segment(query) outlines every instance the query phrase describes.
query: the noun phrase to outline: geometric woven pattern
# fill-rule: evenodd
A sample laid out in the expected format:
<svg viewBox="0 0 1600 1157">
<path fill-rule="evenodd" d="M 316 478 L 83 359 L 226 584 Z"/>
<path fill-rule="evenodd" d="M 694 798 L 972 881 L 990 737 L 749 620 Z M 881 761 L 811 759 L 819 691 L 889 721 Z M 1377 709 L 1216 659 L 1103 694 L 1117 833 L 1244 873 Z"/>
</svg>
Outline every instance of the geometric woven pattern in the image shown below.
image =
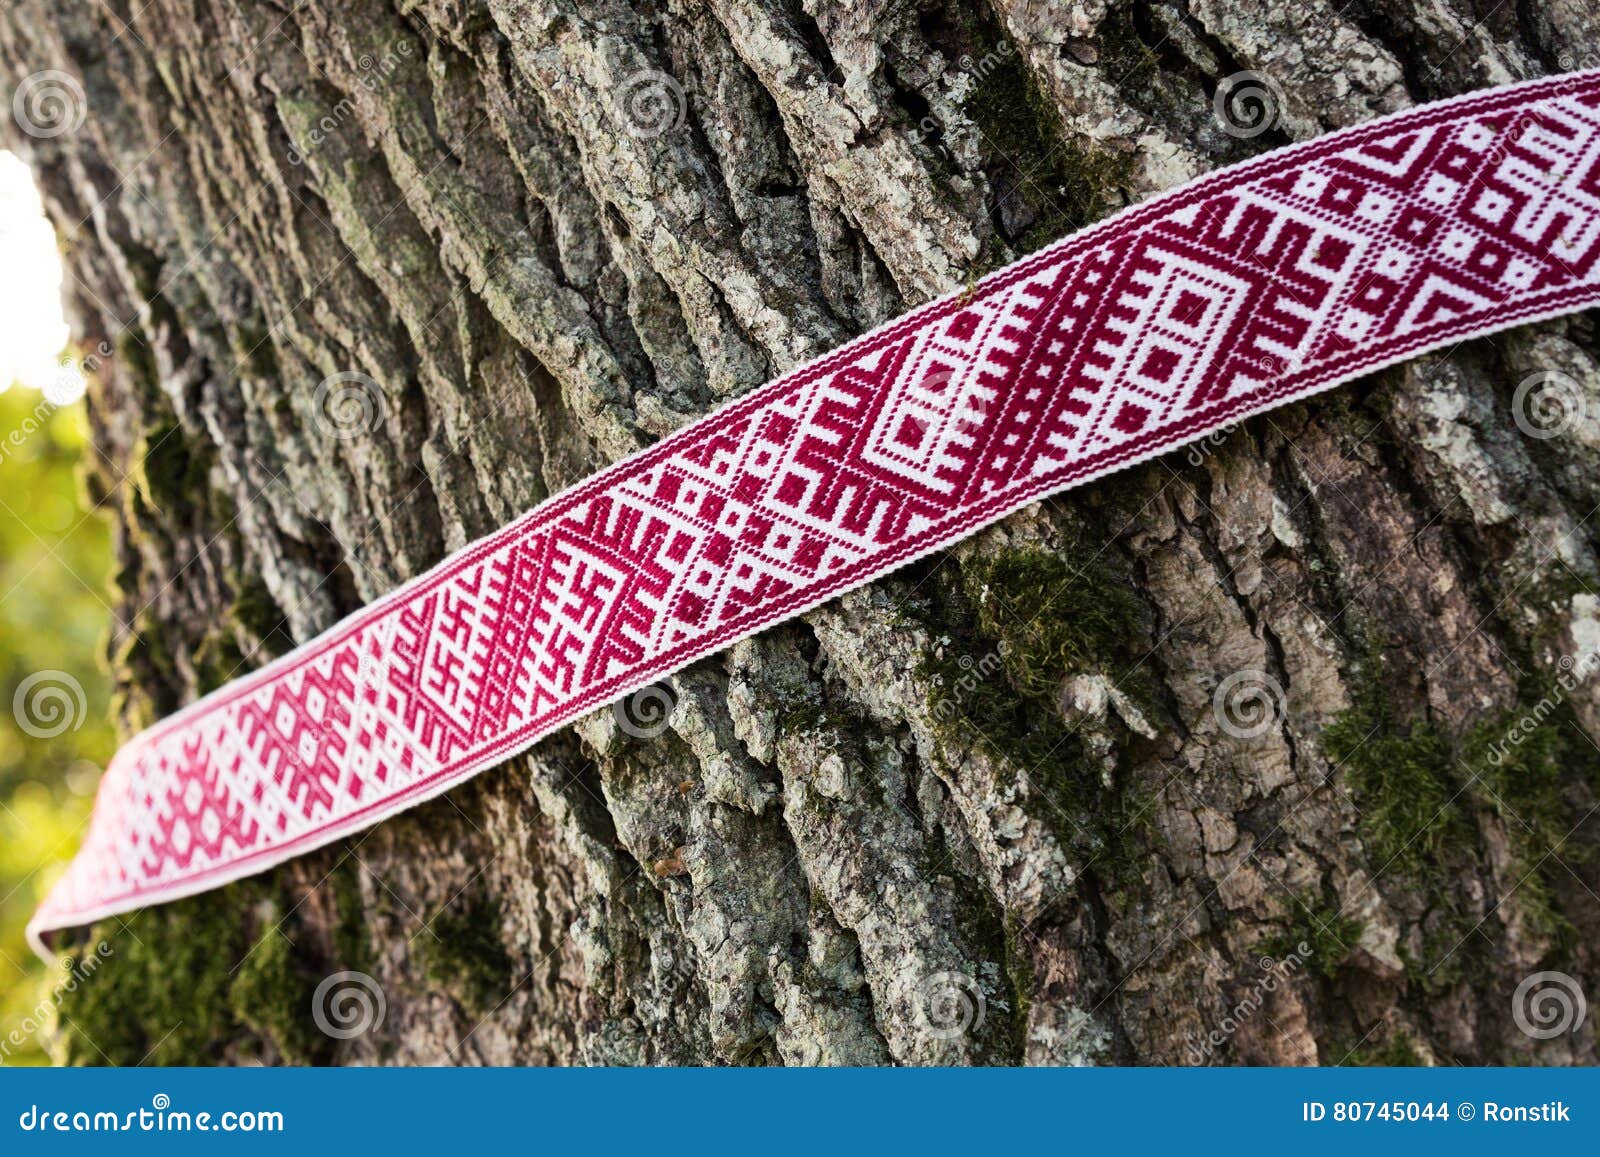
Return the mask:
<svg viewBox="0 0 1600 1157">
<path fill-rule="evenodd" d="M 1587 72 L 1495 90 L 1405 112 L 1224 170 L 1109 219 L 770 383 L 547 502 L 273 664 L 220 690 L 133 739 L 106 771 L 85 845 L 30 927 L 35 935 L 211 887 L 263 869 L 436 795 L 577 717 L 739 639 L 964 536 L 1037 498 L 1166 451 L 1246 416 L 1316 392 L 1418 351 L 1600 302 L 1600 73 Z"/>
</svg>

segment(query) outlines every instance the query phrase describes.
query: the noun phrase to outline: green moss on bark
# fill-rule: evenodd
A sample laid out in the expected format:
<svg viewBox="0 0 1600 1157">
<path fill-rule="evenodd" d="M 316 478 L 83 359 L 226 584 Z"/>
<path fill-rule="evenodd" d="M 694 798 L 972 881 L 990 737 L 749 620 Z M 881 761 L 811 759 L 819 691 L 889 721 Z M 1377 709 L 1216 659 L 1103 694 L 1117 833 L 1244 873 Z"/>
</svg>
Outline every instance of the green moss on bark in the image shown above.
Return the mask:
<svg viewBox="0 0 1600 1157">
<path fill-rule="evenodd" d="M 228 990 L 229 1010 L 237 1021 L 273 1043 L 282 1057 L 291 1063 L 308 1064 L 326 1058 L 331 1051 L 331 1040 L 317 1028 L 312 1012 L 314 994 L 319 977 L 307 968 L 285 931 L 276 924 L 265 929 L 240 962 Z"/>
<path fill-rule="evenodd" d="M 169 418 L 146 430 L 135 447 L 133 481 L 139 497 L 148 507 L 170 514 L 200 505 L 208 488 L 207 478 L 210 467 L 210 454 L 191 446 L 176 418 Z"/>
<path fill-rule="evenodd" d="M 106 961 L 92 981 L 60 995 L 58 1061 L 76 1065 L 135 1065 L 212 1064 L 228 1060 L 230 1049 L 255 1050 L 261 1042 L 237 1022 L 230 993 L 236 968 L 251 946 L 241 914 L 257 900 L 254 884 L 239 884 L 207 897 L 179 902 L 100 922 L 90 932 L 89 943 L 105 942 L 109 950 Z"/>
<path fill-rule="evenodd" d="M 1032 251 L 1094 221 L 1119 205 L 1134 164 L 1129 156 L 1084 148 L 1064 135 L 1058 110 L 1029 70 L 1021 51 L 978 12 L 967 17 L 962 33 L 971 45 L 977 80 L 964 106 L 979 129 L 986 165 L 1001 202 L 1014 198 L 1026 205 L 1026 212 L 996 210 L 1003 219 L 1030 215 L 1032 220 L 1017 236 L 1009 238 L 1018 251 Z M 996 253 L 988 266 L 1003 264 L 1006 256 Z"/>
<path fill-rule="evenodd" d="M 450 994 L 470 1016 L 481 1017 L 494 1010 L 506 997 L 514 983 L 513 964 L 501 938 L 502 914 L 498 903 L 485 898 L 463 899 L 433 914 L 414 942 L 423 973 L 433 985 Z"/>
<path fill-rule="evenodd" d="M 1338 774 L 1344 776 L 1356 795 L 1363 835 L 1376 862 L 1395 872 L 1415 873 L 1448 851 L 1463 848 L 1473 842 L 1471 826 L 1459 802 L 1460 785 L 1449 739 L 1426 720 L 1399 721 L 1394 714 L 1392 698 L 1382 680 L 1382 655 L 1375 650 L 1354 674 L 1352 705 L 1323 730 L 1322 743 Z"/>
<path fill-rule="evenodd" d="M 1039 816 L 1089 865 L 1114 880 L 1136 875 L 1146 846 L 1148 799 L 1136 784 L 1118 780 L 1109 766 L 1117 757 L 1094 749 L 1089 731 L 1103 726 L 1099 721 L 1067 720 L 1060 701 L 1066 680 L 1077 675 L 1104 675 L 1148 716 L 1155 698 L 1138 666 L 1147 648 L 1148 614 L 1128 578 L 1101 550 L 1082 566 L 1072 566 L 1055 553 L 1031 546 L 967 561 L 957 582 L 930 583 L 931 596 L 915 609 L 937 644 L 921 661 L 921 675 L 929 687 L 929 709 L 942 740 L 957 750 L 981 744 L 1029 785 L 1030 795 L 1045 802 Z"/>
<path fill-rule="evenodd" d="M 1335 977 L 1347 961 L 1363 930 L 1363 922 L 1344 915 L 1335 896 L 1312 892 L 1290 897 L 1285 925 L 1281 931 L 1262 940 L 1256 947 L 1257 953 L 1280 962 L 1296 957 L 1307 972 L 1329 979 Z"/>
<path fill-rule="evenodd" d="M 1363 837 L 1382 871 L 1424 883 L 1430 911 L 1422 960 L 1408 962 L 1408 976 L 1426 992 L 1458 981 L 1474 970 L 1469 956 L 1482 955 L 1497 935 L 1497 926 L 1462 914 L 1449 886 L 1449 865 L 1480 855 L 1479 823 L 1485 812 L 1495 816 L 1504 832 L 1511 859 L 1502 875 L 1515 886 L 1496 902 L 1501 920 L 1510 913 L 1498 905 L 1514 897 L 1516 909 L 1534 933 L 1547 938 L 1558 955 L 1571 946 L 1572 927 L 1554 904 L 1554 873 L 1561 863 L 1550 853 L 1557 848 L 1567 864 L 1587 859 L 1591 850 L 1570 840 L 1578 818 L 1571 789 L 1582 783 L 1590 793 L 1600 786 L 1600 755 L 1572 711 L 1565 668 L 1552 680 L 1529 679 L 1515 707 L 1483 719 L 1459 735 L 1445 732 L 1426 719 L 1397 720 L 1385 681 L 1382 654 L 1375 647 L 1353 677 L 1353 703 L 1322 732 L 1325 750 L 1354 793 Z"/>
<path fill-rule="evenodd" d="M 269 877 L 237 882 L 218 891 L 97 923 L 75 955 L 80 961 L 92 954 L 101 958 L 89 979 L 58 991 L 57 1060 L 71 1065 L 212 1065 L 256 1059 L 306 1064 L 331 1061 L 336 1041 L 320 1032 L 313 1014 L 313 995 L 322 976 L 366 963 L 346 954 L 352 946 L 341 942 L 330 960 L 315 948 L 301 917 L 303 910 Z M 339 888 L 338 873 L 328 883 Z"/>
<path fill-rule="evenodd" d="M 1343 1059 L 1338 1063 L 1350 1067 L 1417 1067 L 1426 1064 L 1410 1040 L 1403 1035 L 1394 1034 L 1376 1043 L 1369 1042 L 1352 1046 L 1343 1050 Z"/>
</svg>

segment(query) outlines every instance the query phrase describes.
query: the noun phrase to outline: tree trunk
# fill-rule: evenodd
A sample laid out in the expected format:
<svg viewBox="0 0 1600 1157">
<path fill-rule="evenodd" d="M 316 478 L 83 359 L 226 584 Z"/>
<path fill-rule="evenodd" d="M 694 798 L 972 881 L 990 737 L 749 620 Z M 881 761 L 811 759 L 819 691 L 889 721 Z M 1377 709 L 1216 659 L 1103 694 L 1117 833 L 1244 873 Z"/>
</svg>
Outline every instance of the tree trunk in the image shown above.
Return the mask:
<svg viewBox="0 0 1600 1157">
<path fill-rule="evenodd" d="M 1597 1060 L 1592 1020 L 1544 1040 L 1513 992 L 1530 973 L 1557 970 L 1599 1000 L 1600 689 L 1558 677 L 1600 644 L 1600 340 L 1592 314 L 1457 346 L 1023 512 L 955 549 L 701 662 L 671 681 L 676 705 L 659 735 L 602 711 L 442 799 L 252 881 L 98 927 L 112 963 L 64 998 L 60 1048 L 71 1061 L 502 1063 L 1560 1063 Z M 1600 12 L 1587 0 L 1353 0 L 459 0 L 106 0 L 92 5 L 21 0 L 0 16 L 6 100 L 37 101 L 42 70 L 65 72 L 66 124 L 40 104 L 8 140 L 36 169 L 64 246 L 75 327 L 94 360 L 90 493 L 117 525 L 119 614 L 108 644 L 122 722 L 130 732 L 284 650 L 594 470 L 845 339 L 1108 212 L 1219 165 L 1420 101 L 1588 63 L 1567 54 L 1600 41 Z M 366 1032 L 328 1034 L 326 976 L 367 973 L 385 1009 Z M 1512 395 L 1538 373 L 1587 402 L 1554 438 L 1530 436 Z"/>
</svg>

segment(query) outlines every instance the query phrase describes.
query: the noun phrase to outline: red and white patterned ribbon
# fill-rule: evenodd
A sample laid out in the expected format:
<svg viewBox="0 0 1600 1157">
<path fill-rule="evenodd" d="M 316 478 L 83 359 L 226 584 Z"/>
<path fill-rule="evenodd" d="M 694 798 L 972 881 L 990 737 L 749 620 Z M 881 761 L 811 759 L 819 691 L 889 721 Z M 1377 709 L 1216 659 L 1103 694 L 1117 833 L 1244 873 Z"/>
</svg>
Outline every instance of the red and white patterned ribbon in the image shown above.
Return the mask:
<svg viewBox="0 0 1600 1157">
<path fill-rule="evenodd" d="M 1224 426 L 1437 346 L 1600 303 L 1600 71 L 1497 89 L 1401 113 L 1226 169 L 1107 220 L 787 374 L 534 509 L 264 669 L 227 686 L 131 740 L 106 770 L 85 844 L 30 924 L 31 937 L 207 889 L 269 867 L 440 794 L 590 710 L 663 678 L 696 659 L 962 538 L 1033 500 L 1173 449 Z"/>
</svg>

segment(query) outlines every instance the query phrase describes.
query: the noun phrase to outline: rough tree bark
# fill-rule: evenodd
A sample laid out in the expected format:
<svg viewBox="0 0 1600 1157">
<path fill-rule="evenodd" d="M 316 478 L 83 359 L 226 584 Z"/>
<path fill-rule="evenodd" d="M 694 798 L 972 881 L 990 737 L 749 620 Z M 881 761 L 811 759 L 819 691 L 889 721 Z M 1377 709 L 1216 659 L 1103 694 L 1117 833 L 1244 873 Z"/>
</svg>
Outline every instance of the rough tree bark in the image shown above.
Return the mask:
<svg viewBox="0 0 1600 1157">
<path fill-rule="evenodd" d="M 635 739 L 606 710 L 422 810 L 240 886 L 99 927 L 114 962 L 65 1001 L 60 1048 L 73 1060 L 565 1063 L 1594 1062 L 1593 1022 L 1545 1041 L 1518 1029 L 1511 993 L 1529 972 L 1557 968 L 1598 997 L 1600 691 L 1551 692 L 1562 663 L 1600 646 L 1600 336 L 1588 315 L 1459 346 L 1019 515 L 959 548 L 702 662 L 679 677 L 669 729 Z M 120 612 L 108 645 L 124 725 L 134 729 L 283 650 L 531 505 L 742 390 L 1072 228 L 1220 164 L 1427 99 L 1576 66 L 1600 37 L 1600 10 L 1586 0 L 1084 0 L 283 0 L 17 1 L 0 18 L 6 102 L 30 74 L 60 69 L 82 85 L 86 118 L 72 132 L 7 138 L 37 171 L 68 262 L 74 325 L 98 363 L 88 405 L 98 445 L 87 488 L 118 528 Z M 310 1009 L 319 980 L 346 969 L 372 975 L 387 1002 L 382 1025 L 348 1040 L 319 1032 Z M 1591 404 L 1559 437 L 1529 438 L 1513 420 L 1512 390 L 1533 373 L 1553 373 Z M 1227 130 L 1227 96 L 1247 69 L 1280 103 L 1263 132 Z M 1268 713 L 1224 728 L 1213 695 L 1231 673 L 1246 672 Z M 370 424 L 333 410 L 323 380 L 355 372 L 376 383 Z M 1525 742 L 1500 742 L 1531 711 Z"/>
</svg>

